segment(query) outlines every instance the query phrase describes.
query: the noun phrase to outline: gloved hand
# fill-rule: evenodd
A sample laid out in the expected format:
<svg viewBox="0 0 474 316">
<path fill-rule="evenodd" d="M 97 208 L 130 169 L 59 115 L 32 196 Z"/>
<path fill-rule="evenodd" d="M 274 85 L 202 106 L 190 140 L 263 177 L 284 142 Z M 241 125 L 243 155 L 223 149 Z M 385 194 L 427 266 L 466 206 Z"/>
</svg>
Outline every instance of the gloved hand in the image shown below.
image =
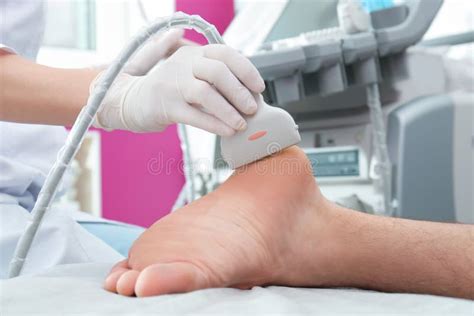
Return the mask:
<svg viewBox="0 0 474 316">
<path fill-rule="evenodd" d="M 257 109 L 257 104 L 252 93 L 260 93 L 265 89 L 264 82 L 257 70 L 250 61 L 228 46 L 222 45 L 210 45 L 198 47 L 183 46 L 167 60 L 160 64 L 145 76 L 137 77 L 122 73 L 108 92 L 96 119 L 95 126 L 107 129 L 122 129 L 137 132 L 145 132 L 160 131 L 173 123 L 182 123 L 194 126 L 222 136 L 230 136 L 238 130 L 246 129 L 246 123 L 241 114 L 253 114 Z M 91 88 L 95 85 L 93 81 Z"/>
<path fill-rule="evenodd" d="M 184 29 L 173 29 L 164 33 L 152 36 L 150 40 L 146 42 L 144 46 L 128 61 L 123 70 L 126 73 L 135 76 L 141 76 L 145 75 L 162 60 L 166 59 L 181 47 L 187 45 L 196 46 L 197 44 L 189 40 L 183 39 Z M 90 66 L 90 68 L 98 70 L 105 70 L 111 63 L 98 63 Z"/>
<path fill-rule="evenodd" d="M 145 44 L 143 48 L 138 51 L 136 55 L 132 57 L 125 67 L 123 72 L 136 76 L 141 76 L 145 75 L 160 61 L 170 56 L 178 49 L 182 46 L 193 43 L 184 39 L 183 40 L 184 29 L 173 29 L 165 33 L 154 36 Z"/>
</svg>

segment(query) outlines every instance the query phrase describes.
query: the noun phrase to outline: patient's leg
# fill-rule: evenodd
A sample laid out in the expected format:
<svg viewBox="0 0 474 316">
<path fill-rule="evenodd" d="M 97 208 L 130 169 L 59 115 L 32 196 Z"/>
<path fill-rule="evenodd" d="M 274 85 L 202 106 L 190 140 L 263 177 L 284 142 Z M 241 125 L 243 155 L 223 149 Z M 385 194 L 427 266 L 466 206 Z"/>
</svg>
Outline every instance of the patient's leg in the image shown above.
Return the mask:
<svg viewBox="0 0 474 316">
<path fill-rule="evenodd" d="M 301 149 L 293 147 L 238 171 L 225 183 L 214 192 L 157 222 L 136 241 L 130 252 L 128 260 L 119 264 L 107 278 L 105 287 L 120 294 L 144 296 L 188 291 L 212 287 L 230 287 L 246 288 L 256 285 L 271 284 L 293 286 L 335 286 L 358 287 L 387 291 L 424 293 L 462 297 L 474 299 L 474 226 L 427 222 L 390 218 L 364 214 L 346 209 L 329 202 L 321 195 L 311 173 L 309 163 Z"/>
<path fill-rule="evenodd" d="M 130 251 L 128 261 L 120 264 L 107 279 L 106 288 L 122 294 L 143 296 L 165 293 L 182 292 L 211 287 L 236 287 L 243 288 L 264 284 L 315 285 L 314 278 L 296 272 L 310 259 L 307 254 L 325 250 L 326 245 L 319 245 L 316 232 L 325 233 L 325 227 L 307 223 L 324 223 L 317 217 L 324 217 L 326 203 L 315 183 L 309 163 L 304 154 L 298 147 L 292 147 L 274 156 L 237 170 L 234 175 L 214 192 L 158 221 L 137 240 Z"/>
</svg>

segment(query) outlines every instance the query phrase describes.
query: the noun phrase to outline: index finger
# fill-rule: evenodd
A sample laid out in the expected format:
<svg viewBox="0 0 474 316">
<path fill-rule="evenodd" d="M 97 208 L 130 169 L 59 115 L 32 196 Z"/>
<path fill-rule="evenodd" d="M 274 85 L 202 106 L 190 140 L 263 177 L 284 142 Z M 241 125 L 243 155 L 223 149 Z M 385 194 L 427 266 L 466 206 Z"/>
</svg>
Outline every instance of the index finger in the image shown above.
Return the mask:
<svg viewBox="0 0 474 316">
<path fill-rule="evenodd" d="M 227 65 L 227 66 L 236 77 L 251 91 L 257 93 L 261 93 L 266 88 L 263 80 L 255 66 L 248 59 L 232 48 L 222 44 L 213 44 L 205 47 L 204 52 L 204 56 L 213 59 L 219 60 Z"/>
</svg>

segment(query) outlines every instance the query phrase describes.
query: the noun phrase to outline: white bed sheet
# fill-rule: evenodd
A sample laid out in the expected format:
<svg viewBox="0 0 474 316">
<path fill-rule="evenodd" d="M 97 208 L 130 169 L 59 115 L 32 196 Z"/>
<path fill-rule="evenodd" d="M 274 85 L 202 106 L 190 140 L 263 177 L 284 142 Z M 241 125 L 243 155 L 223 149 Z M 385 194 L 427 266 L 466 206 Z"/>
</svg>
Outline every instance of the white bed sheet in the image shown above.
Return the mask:
<svg viewBox="0 0 474 316">
<path fill-rule="evenodd" d="M 102 289 L 102 282 L 111 265 L 93 263 L 58 266 L 45 273 L 34 276 L 27 276 L 1 281 L 0 285 L 1 295 L 0 315 L 141 315 L 145 314 L 162 315 L 198 314 L 233 315 L 237 314 L 246 315 L 376 315 L 384 314 L 397 315 L 474 315 L 474 301 L 426 295 L 402 294 L 393 294 L 351 289 L 320 289 L 273 287 L 256 287 L 251 290 L 221 289 L 213 289 L 198 291 L 192 293 L 146 298 L 129 298 L 109 293 Z"/>
</svg>

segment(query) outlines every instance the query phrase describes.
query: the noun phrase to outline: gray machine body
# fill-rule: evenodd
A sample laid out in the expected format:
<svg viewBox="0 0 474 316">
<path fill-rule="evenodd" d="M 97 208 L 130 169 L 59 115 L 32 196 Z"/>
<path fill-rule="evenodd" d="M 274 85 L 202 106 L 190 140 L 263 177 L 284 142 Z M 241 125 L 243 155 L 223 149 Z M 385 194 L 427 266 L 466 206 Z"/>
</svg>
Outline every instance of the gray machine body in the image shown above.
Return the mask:
<svg viewBox="0 0 474 316">
<path fill-rule="evenodd" d="M 360 150 L 365 172 L 357 177 L 328 178 L 317 177 L 323 193 L 332 200 L 352 200 L 355 195 L 357 204 L 371 204 L 371 198 L 374 194 L 370 158 L 374 154 L 366 92 L 367 84 L 378 83 L 387 125 L 389 151 L 393 165 L 393 195 L 397 204 L 397 216 L 413 219 L 473 223 L 473 165 L 474 122 L 473 109 L 474 97 L 471 93 L 463 96 L 450 94 L 442 56 L 431 54 L 419 49 L 412 49 L 413 45 L 420 42 L 442 5 L 443 0 L 407 0 L 404 4 L 371 13 L 373 31 L 349 35 L 334 33 L 318 38 L 319 32 L 298 29 L 298 22 L 289 29 L 294 33 L 288 34 L 281 25 L 289 21 L 296 21 L 295 16 L 304 11 L 304 16 L 317 15 L 322 12 L 326 27 L 337 27 L 336 1 L 315 2 L 307 7 L 299 1 L 289 1 L 286 9 L 262 46 L 262 50 L 249 57 L 262 74 L 267 88 L 263 95 L 267 103 L 287 110 L 298 124 L 301 137 L 300 146 L 312 150 L 319 149 L 336 153 L 339 148 L 356 148 Z M 318 36 L 310 36 L 311 41 L 299 42 L 297 35 L 305 32 L 314 33 Z M 284 41 L 274 46 L 271 41 Z M 301 27 L 307 26 L 308 22 L 302 21 Z M 284 38 L 295 37 L 286 42 Z"/>
<path fill-rule="evenodd" d="M 331 36 L 315 36 L 308 32 L 309 41 L 299 45 L 292 45 L 279 49 L 272 49 L 268 43 L 263 45 L 265 49 L 249 57 L 265 79 L 267 88 L 263 95 L 267 103 L 284 108 L 294 116 L 297 122 L 301 120 L 344 115 L 367 110 L 365 92 L 365 87 L 369 84 L 376 83 L 380 84 L 382 101 L 385 105 L 398 99 L 392 88 L 393 83 L 408 78 L 405 50 L 422 39 L 442 5 L 443 0 L 432 0 L 428 1 L 410 0 L 406 4 L 370 13 L 375 30 L 349 35 L 336 33 Z M 303 5 L 297 1 L 292 1 L 288 6 L 289 15 L 294 14 L 296 4 Z M 321 4 L 324 10 L 335 9 L 334 1 L 333 5 Z M 327 25 L 334 24 L 328 20 Z"/>
<path fill-rule="evenodd" d="M 446 95 L 423 97 L 400 106 L 390 113 L 388 121 L 388 146 L 394 170 L 394 195 L 398 202 L 399 213 L 401 217 L 422 220 L 428 219 L 438 221 L 453 222 L 458 221 L 473 222 L 472 216 L 474 210 L 472 201 L 473 197 L 472 141 L 474 137 L 473 127 L 473 95 L 456 96 Z M 456 190 L 460 190 L 464 192 L 456 199 Z"/>
</svg>

